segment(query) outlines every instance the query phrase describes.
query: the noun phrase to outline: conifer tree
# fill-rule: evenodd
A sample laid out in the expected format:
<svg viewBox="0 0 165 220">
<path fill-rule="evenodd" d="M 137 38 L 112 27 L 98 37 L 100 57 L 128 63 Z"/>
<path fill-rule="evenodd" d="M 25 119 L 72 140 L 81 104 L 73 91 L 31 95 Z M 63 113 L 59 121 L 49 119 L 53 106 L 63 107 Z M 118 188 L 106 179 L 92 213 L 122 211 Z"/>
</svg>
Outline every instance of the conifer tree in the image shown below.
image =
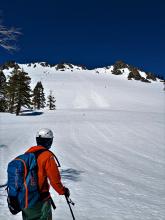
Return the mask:
<svg viewBox="0 0 165 220">
<path fill-rule="evenodd" d="M 49 108 L 49 110 L 55 110 L 56 108 L 55 102 L 56 102 L 55 98 L 52 94 L 52 92 L 50 89 L 50 93 L 48 97 L 47 105 Z"/>
<path fill-rule="evenodd" d="M 6 112 L 7 110 L 7 104 L 6 89 L 6 78 L 2 70 L 0 70 L 0 112 Z"/>
<path fill-rule="evenodd" d="M 7 94 L 9 106 L 9 112 L 13 113 L 14 112 L 17 114 L 15 115 L 19 115 L 22 106 L 23 107 L 31 108 L 31 92 L 30 85 L 31 79 L 26 72 L 16 69 L 14 69 L 11 75 L 7 84 Z"/>
<path fill-rule="evenodd" d="M 44 89 L 42 84 L 39 80 L 39 83 L 38 81 L 33 91 L 33 100 L 32 100 L 34 108 L 41 109 L 39 108 L 44 108 L 45 106 L 45 100 L 46 102 L 45 98 Z"/>
</svg>

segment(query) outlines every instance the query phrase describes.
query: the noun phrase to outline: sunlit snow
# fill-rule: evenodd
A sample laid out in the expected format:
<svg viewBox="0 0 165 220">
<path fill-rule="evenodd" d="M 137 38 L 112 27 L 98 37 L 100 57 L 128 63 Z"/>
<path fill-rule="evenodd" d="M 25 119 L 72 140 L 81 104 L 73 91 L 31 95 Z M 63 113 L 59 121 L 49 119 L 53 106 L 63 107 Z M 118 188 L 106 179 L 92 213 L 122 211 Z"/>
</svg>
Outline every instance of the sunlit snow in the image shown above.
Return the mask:
<svg viewBox="0 0 165 220">
<path fill-rule="evenodd" d="M 57 156 L 62 166 L 61 172 L 63 184 L 70 188 L 72 200 L 77 204 L 72 208 L 77 220 L 161 220 L 165 219 L 165 142 L 164 134 L 165 130 L 165 109 L 163 84 L 159 82 L 153 83 L 145 83 L 134 80 L 128 81 L 125 76 L 126 72 L 121 76 L 112 75 L 110 71 L 103 70 L 98 73 L 94 70 L 55 71 L 55 68 L 37 66 L 36 68 L 21 65 L 27 71 L 32 79 L 33 89 L 37 81 L 41 81 L 45 89 L 46 97 L 51 89 L 56 99 L 57 111 L 42 110 L 38 113 L 34 113 L 18 116 L 7 113 L 0 113 L 0 167 L 1 173 L 0 184 L 6 183 L 6 169 L 9 161 L 35 144 L 35 135 L 38 129 L 42 127 L 47 127 L 53 130 L 55 136 L 52 150 Z M 51 189 L 52 196 L 56 204 L 57 208 L 53 213 L 53 219 L 60 220 L 67 220 L 72 219 L 69 209 L 63 196 L 59 196 Z M 0 189 L 0 219 L 13 220 L 17 220 L 21 219 L 21 213 L 13 217 L 8 210 L 6 200 L 6 193 L 5 189 Z"/>
</svg>

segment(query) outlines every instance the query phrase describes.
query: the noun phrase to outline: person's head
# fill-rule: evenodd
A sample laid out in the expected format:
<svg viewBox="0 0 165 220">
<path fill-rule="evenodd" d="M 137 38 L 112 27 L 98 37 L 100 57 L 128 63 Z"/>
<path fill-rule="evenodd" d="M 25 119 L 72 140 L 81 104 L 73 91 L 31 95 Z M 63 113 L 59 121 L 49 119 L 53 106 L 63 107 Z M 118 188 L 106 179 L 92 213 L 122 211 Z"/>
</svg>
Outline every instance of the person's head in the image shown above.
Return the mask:
<svg viewBox="0 0 165 220">
<path fill-rule="evenodd" d="M 36 138 L 37 145 L 40 145 L 48 149 L 51 147 L 53 140 L 53 133 L 50 129 L 44 128 L 40 129 L 37 133 Z"/>
</svg>

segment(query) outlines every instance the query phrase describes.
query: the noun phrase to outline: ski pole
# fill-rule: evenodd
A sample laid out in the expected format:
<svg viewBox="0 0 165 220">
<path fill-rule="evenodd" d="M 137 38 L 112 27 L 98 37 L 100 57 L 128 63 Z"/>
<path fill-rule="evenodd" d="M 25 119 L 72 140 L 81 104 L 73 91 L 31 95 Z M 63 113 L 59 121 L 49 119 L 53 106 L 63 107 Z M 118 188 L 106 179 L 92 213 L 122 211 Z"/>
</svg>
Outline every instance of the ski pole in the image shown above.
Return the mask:
<svg viewBox="0 0 165 220">
<path fill-rule="evenodd" d="M 69 207 L 73 220 L 75 220 L 75 217 L 72 210 L 71 205 L 75 205 L 75 203 L 69 198 L 65 195 L 65 197 Z"/>
<path fill-rule="evenodd" d="M 56 206 L 52 198 L 50 198 L 51 202 L 51 204 L 54 210 L 56 209 Z"/>
</svg>

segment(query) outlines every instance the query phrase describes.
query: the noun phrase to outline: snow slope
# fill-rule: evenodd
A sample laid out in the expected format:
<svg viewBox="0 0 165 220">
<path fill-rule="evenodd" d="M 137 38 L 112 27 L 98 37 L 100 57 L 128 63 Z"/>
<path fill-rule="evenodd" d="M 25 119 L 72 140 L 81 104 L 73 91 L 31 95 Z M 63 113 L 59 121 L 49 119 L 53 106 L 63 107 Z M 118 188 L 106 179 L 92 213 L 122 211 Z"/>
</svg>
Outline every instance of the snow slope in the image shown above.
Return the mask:
<svg viewBox="0 0 165 220">
<path fill-rule="evenodd" d="M 24 70 L 27 71 L 32 78 L 32 87 L 34 87 L 37 81 L 42 81 L 47 96 L 51 88 L 57 100 L 57 111 L 51 111 L 45 110 L 39 114 L 33 115 L 17 116 L 6 113 L 0 113 L 0 163 L 1 175 L 0 184 L 6 182 L 6 171 L 7 163 L 13 158 L 19 154 L 23 153 L 27 148 L 35 144 L 35 133 L 41 127 L 49 127 L 54 131 L 55 135 L 54 144 L 52 148 L 60 160 L 62 167 L 61 173 L 64 184 L 70 188 L 71 192 L 71 197 L 76 204 L 73 208 L 77 220 L 163 220 L 165 216 L 164 206 L 165 202 L 165 153 L 164 140 L 165 122 L 164 113 L 165 107 L 163 85 L 157 82 L 148 84 L 137 81 L 131 81 L 125 80 L 124 76 L 116 76 L 103 71 L 98 74 L 95 70 L 69 71 L 56 71 L 52 68 L 39 66 L 34 68 L 23 65 Z M 53 198 L 57 206 L 57 210 L 52 212 L 55 220 L 68 220 L 72 218 L 64 198 L 51 190 Z M 8 212 L 6 201 L 6 193 L 4 189 L 0 189 L 0 219 L 21 219 L 21 215 L 13 216 Z"/>
</svg>

